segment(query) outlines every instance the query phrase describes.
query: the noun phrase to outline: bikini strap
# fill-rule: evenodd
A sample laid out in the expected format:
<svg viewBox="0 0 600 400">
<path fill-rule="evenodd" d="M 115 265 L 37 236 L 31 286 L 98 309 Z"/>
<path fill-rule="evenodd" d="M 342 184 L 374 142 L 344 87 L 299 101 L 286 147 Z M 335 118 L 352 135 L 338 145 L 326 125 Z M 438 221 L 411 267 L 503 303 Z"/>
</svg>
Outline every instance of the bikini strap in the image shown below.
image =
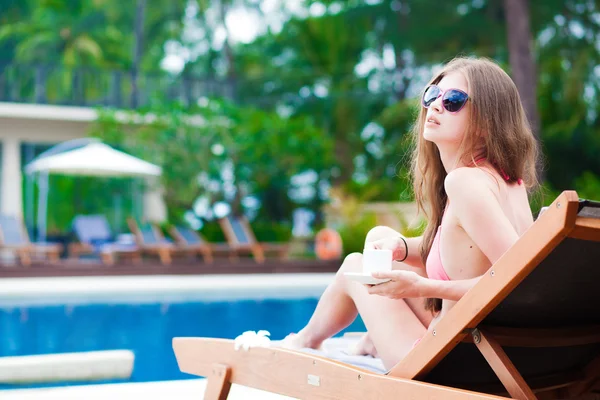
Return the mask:
<svg viewBox="0 0 600 400">
<path fill-rule="evenodd" d="M 505 181 L 509 181 L 510 179 L 509 175 L 507 175 L 503 169 L 499 169 L 499 171 L 505 180 Z M 480 157 L 479 159 L 475 160 L 475 167 L 481 161 L 485 161 L 486 159 L 486 157 Z M 520 177 L 517 181 L 519 185 L 523 183 L 523 181 Z"/>
</svg>

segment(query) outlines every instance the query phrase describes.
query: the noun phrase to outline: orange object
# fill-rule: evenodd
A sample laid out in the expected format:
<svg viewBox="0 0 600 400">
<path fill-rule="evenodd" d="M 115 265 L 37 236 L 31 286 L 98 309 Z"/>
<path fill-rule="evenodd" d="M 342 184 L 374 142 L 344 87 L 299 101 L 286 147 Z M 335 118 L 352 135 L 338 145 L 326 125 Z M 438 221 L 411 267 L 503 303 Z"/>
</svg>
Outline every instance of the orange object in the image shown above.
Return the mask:
<svg viewBox="0 0 600 400">
<path fill-rule="evenodd" d="M 315 251 L 318 259 L 325 260 L 332 260 L 341 258 L 342 252 L 342 239 L 338 232 L 332 229 L 326 228 L 318 232 L 315 238 Z"/>
</svg>

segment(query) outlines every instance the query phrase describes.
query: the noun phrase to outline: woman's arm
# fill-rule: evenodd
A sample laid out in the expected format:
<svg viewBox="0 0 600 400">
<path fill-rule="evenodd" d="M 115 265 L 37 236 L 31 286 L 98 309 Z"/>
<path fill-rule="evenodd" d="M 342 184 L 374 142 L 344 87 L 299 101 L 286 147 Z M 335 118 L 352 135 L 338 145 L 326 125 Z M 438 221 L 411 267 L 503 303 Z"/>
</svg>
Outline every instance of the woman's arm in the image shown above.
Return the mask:
<svg viewBox="0 0 600 400">
<path fill-rule="evenodd" d="M 375 285 L 367 285 L 370 294 L 375 294 L 395 299 L 408 298 L 438 298 L 457 301 L 473 287 L 479 281 L 480 276 L 469 279 L 447 281 L 425 278 L 412 271 L 395 270 L 387 272 L 373 272 L 372 277 L 379 279 L 390 279 L 390 281 Z"/>
<path fill-rule="evenodd" d="M 378 227 L 370 231 L 365 242 L 365 249 L 387 249 L 392 250 L 394 260 L 403 262 L 413 267 L 420 268 L 424 268 L 421 258 L 420 251 L 423 236 L 406 238 L 398 232 L 388 227 Z"/>
<path fill-rule="evenodd" d="M 446 179 L 445 188 L 448 194 L 453 212 L 464 230 L 487 257 L 492 265 L 518 240 L 519 236 L 504 213 L 498 201 L 498 188 L 487 174 L 479 170 L 471 168 L 460 168 L 451 172 Z M 462 276 L 450 281 L 435 280 L 423 278 L 418 281 L 416 285 L 421 292 L 419 297 L 438 298 L 457 301 L 473 287 L 479 280 L 483 270 L 465 267 L 462 272 Z"/>
<path fill-rule="evenodd" d="M 397 244 L 399 248 L 398 255 L 402 255 L 395 260 L 402 260 L 406 255 L 405 251 L 408 247 L 408 254 L 403 262 L 411 266 L 421 268 L 425 268 L 421 258 L 421 251 L 420 251 L 423 239 L 423 236 L 417 237 L 403 237 L 406 242 L 407 246 L 402 243 Z"/>
<path fill-rule="evenodd" d="M 450 173 L 446 179 L 445 185 L 454 213 L 462 227 L 489 260 L 492 265 L 518 240 L 519 236 L 504 214 L 497 199 L 495 188 L 485 173 L 472 168 L 461 168 Z M 376 294 L 392 298 L 412 298 L 417 297 L 438 298 L 457 301 L 475 285 L 485 271 L 471 268 L 467 265 L 462 273 L 462 278 L 449 281 L 435 280 L 422 277 L 412 271 L 402 271 L 380 272 L 373 273 L 373 277 L 378 278 L 390 279 L 389 282 L 369 287 L 369 293 Z"/>
<path fill-rule="evenodd" d="M 476 277 L 474 278 L 461 280 L 447 281 L 426 278 L 422 278 L 418 285 L 420 288 L 420 295 L 417 297 L 437 298 L 455 301 L 459 300 L 478 282 L 481 277 Z"/>
</svg>

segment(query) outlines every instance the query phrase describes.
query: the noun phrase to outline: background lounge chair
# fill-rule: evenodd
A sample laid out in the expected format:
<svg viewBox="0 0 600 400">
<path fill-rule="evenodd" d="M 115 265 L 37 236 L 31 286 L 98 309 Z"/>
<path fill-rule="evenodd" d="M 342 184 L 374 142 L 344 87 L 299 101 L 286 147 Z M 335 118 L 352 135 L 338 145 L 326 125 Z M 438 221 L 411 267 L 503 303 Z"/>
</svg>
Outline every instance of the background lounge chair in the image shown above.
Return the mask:
<svg viewBox="0 0 600 400">
<path fill-rule="evenodd" d="M 51 262 L 55 263 L 59 261 L 60 254 L 63 249 L 63 245 L 56 243 L 34 243 L 30 242 L 29 236 L 22 221 L 19 221 L 16 217 L 8 215 L 0 215 L 0 248 L 14 250 L 20 260 L 21 264 L 28 266 L 31 262 L 32 257 L 41 254 L 47 257 Z"/>
<path fill-rule="evenodd" d="M 437 323 L 434 328 L 396 365 L 388 371 L 378 373 L 310 352 L 258 347 L 246 350 L 235 350 L 233 340 L 205 338 L 173 338 L 173 345 L 180 369 L 185 372 L 209 378 L 205 399 L 225 399 L 232 383 L 248 386 L 297 398 L 326 399 L 336 398 L 355 399 L 377 398 L 502 399 L 504 395 L 516 399 L 575 399 L 600 393 L 600 291 L 598 287 L 600 280 L 600 204 L 578 199 L 576 192 L 568 191 L 562 193 L 521 237 Z"/>
<path fill-rule="evenodd" d="M 114 263 L 114 254 L 121 256 L 130 256 L 136 264 L 141 261 L 140 250 L 136 244 L 123 244 L 115 242 L 115 238 L 111 231 L 108 221 L 104 215 L 79 215 L 74 218 L 72 225 L 72 229 L 79 242 L 69 244 L 69 256 L 77 260 L 83 254 L 98 254 L 104 263 L 111 265 Z"/>
<path fill-rule="evenodd" d="M 242 216 L 235 216 L 230 214 L 226 217 L 219 219 L 219 223 L 228 243 L 235 253 L 251 253 L 256 261 L 263 264 L 265 260 L 265 253 L 276 253 L 280 260 L 287 258 L 289 250 L 289 244 L 285 243 L 272 243 L 258 242 L 250 225 L 246 217 Z"/>
<path fill-rule="evenodd" d="M 175 240 L 177 246 L 182 251 L 192 255 L 201 254 L 205 262 L 209 263 L 213 263 L 213 253 L 226 253 L 230 255 L 232 251 L 231 247 L 227 244 L 215 243 L 209 243 L 198 233 L 196 231 L 184 226 L 172 226 L 169 231 L 171 235 Z"/>
<path fill-rule="evenodd" d="M 173 243 L 165 238 L 159 228 L 151 223 L 145 222 L 138 224 L 133 218 L 129 218 L 126 220 L 131 231 L 135 236 L 136 242 L 140 249 L 145 253 L 158 256 L 162 264 L 167 265 L 171 264 L 173 254 L 177 252 L 177 249 Z"/>
</svg>

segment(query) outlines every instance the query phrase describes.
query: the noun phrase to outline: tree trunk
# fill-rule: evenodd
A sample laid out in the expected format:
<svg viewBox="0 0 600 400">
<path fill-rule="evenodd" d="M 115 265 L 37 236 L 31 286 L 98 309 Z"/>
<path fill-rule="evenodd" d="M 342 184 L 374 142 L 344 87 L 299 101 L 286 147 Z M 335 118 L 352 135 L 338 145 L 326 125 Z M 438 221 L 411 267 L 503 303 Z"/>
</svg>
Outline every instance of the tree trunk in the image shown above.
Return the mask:
<svg viewBox="0 0 600 400">
<path fill-rule="evenodd" d="M 143 55 L 144 18 L 146 5 L 146 0 L 137 0 L 134 26 L 134 31 L 135 35 L 133 53 L 132 75 L 131 108 L 138 108 L 139 90 L 138 83 L 141 60 Z"/>
<path fill-rule="evenodd" d="M 228 86 L 227 95 L 232 101 L 237 101 L 237 79 L 235 67 L 235 59 L 233 51 L 231 47 L 230 38 L 230 33 L 227 27 L 226 22 L 226 17 L 228 10 L 228 5 L 230 4 L 225 4 L 227 0 L 220 0 L 220 11 L 221 21 L 226 33 L 226 37 L 223 45 L 223 49 L 226 57 L 227 63 L 227 82 Z"/>
<path fill-rule="evenodd" d="M 334 141 L 334 152 L 335 160 L 337 161 L 339 170 L 339 175 L 335 176 L 331 179 L 333 186 L 338 186 L 349 182 L 352 178 L 354 171 L 354 157 L 351 145 L 346 138 L 343 137 L 342 134 L 338 134 Z"/>
<path fill-rule="evenodd" d="M 402 10 L 410 5 L 397 1 L 397 5 L 396 18 L 397 22 L 396 26 L 398 39 L 399 38 L 406 34 L 409 22 L 408 15 L 410 15 Z M 401 54 L 403 49 L 398 45 L 397 40 L 392 40 L 392 44 L 394 49 L 396 65 L 395 72 L 396 76 L 400 76 L 404 71 L 406 67 L 406 63 Z M 405 75 L 402 77 L 402 85 L 397 85 L 394 91 L 396 101 L 405 100 L 408 87 L 410 83 L 411 79 Z"/>
<path fill-rule="evenodd" d="M 532 51 L 532 45 L 533 39 L 530 26 L 529 0 L 504 0 L 509 56 L 513 79 L 518 89 L 530 124 L 538 143 L 541 143 L 540 136 L 540 119 L 537 108 L 536 93 L 536 83 L 537 79 Z M 542 171 L 538 167 L 538 179 L 543 180 Z"/>
</svg>

